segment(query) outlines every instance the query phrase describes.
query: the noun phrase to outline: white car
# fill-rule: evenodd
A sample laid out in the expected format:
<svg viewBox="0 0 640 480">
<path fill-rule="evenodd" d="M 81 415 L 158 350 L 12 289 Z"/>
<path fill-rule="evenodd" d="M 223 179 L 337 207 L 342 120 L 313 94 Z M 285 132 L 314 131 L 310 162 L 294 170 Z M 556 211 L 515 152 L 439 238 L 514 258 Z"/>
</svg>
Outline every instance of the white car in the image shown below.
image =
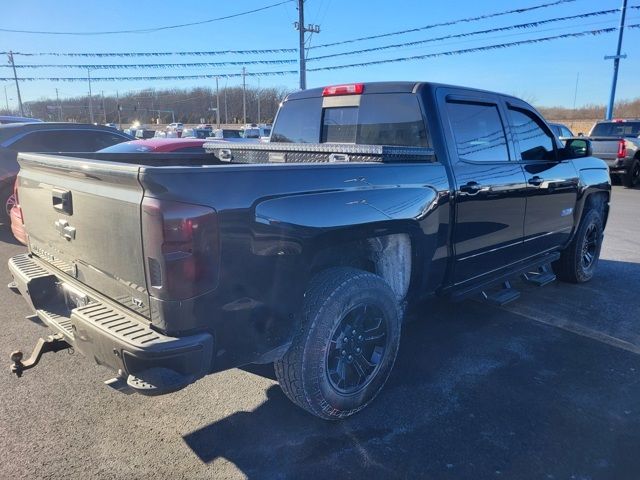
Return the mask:
<svg viewBox="0 0 640 480">
<path fill-rule="evenodd" d="M 172 131 L 180 133 L 184 130 L 184 126 L 183 123 L 172 123 L 168 125 L 167 128 L 168 131 Z"/>
</svg>

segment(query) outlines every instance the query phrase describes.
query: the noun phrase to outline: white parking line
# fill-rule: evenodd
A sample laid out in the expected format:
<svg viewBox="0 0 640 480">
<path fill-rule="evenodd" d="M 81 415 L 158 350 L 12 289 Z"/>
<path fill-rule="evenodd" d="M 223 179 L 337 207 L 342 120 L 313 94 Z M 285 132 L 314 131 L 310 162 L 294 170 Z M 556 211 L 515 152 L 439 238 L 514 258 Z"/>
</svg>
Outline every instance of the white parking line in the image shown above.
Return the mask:
<svg viewBox="0 0 640 480">
<path fill-rule="evenodd" d="M 578 323 L 555 316 L 546 312 L 541 316 L 534 315 L 521 308 L 513 307 L 495 307 L 501 310 L 523 317 L 536 322 L 562 329 L 569 332 L 624 350 L 640 355 L 640 346 L 587 327 Z"/>
</svg>

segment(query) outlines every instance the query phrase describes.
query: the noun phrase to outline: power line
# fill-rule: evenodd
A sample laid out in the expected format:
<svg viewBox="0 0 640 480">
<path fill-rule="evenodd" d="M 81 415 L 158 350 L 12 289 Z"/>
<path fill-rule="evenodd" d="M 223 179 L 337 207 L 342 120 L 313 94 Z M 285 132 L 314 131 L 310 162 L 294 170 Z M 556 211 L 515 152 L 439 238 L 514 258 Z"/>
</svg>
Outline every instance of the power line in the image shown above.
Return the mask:
<svg viewBox="0 0 640 480">
<path fill-rule="evenodd" d="M 94 57 L 98 58 L 107 57 L 149 57 L 172 56 L 209 56 L 257 54 L 290 53 L 298 52 L 297 48 L 276 48 L 274 49 L 260 49 L 238 50 L 195 51 L 156 52 L 107 52 L 103 53 L 99 52 L 66 52 L 62 53 L 58 52 L 13 52 L 14 56 L 46 56 L 69 57 Z M 0 54 L 9 54 L 6 50 Z"/>
<path fill-rule="evenodd" d="M 223 77 L 228 78 L 241 77 L 243 73 L 221 73 L 217 74 L 178 75 L 168 76 L 138 76 L 116 77 L 91 77 L 92 82 L 101 81 L 133 81 L 140 80 L 144 81 L 161 80 L 180 80 L 203 79 L 213 79 L 216 77 Z M 87 82 L 87 77 L 20 77 L 19 81 L 37 81 L 41 80 L 70 82 L 81 81 Z M 246 76 L 280 76 L 294 74 L 298 74 L 298 70 L 289 70 L 287 71 L 246 72 Z M 0 81 L 6 81 L 14 77 L 0 77 Z"/>
<path fill-rule="evenodd" d="M 313 68 L 308 71 L 324 71 L 400 62 L 419 60 L 444 56 L 451 56 L 513 47 L 522 45 L 546 42 L 555 40 L 600 35 L 617 31 L 617 28 L 613 27 L 558 35 L 484 46 L 426 54 L 356 63 Z M 217 77 L 224 77 L 228 78 L 241 77 L 243 73 L 227 73 L 223 74 L 212 74 L 165 76 L 104 77 L 92 77 L 92 81 L 131 81 L 211 79 Z M 62 81 L 66 82 L 87 81 L 86 77 L 21 77 L 20 80 L 29 81 Z M 298 74 L 298 70 L 290 70 L 286 71 L 246 72 L 246 76 L 277 76 Z M 640 29 L 640 23 L 625 26 L 629 29 Z M 12 80 L 12 77 L 0 77 L 0 81 Z"/>
<path fill-rule="evenodd" d="M 557 0 L 553 2 L 535 5 L 531 7 L 526 7 L 477 16 L 437 23 L 400 31 L 391 32 L 346 40 L 318 45 L 311 47 L 312 49 L 323 48 L 362 41 L 370 40 L 409 33 L 417 32 L 444 26 L 449 26 L 461 23 L 468 23 L 491 18 L 517 13 L 517 14 L 567 3 L 575 2 L 577 0 Z"/>
<path fill-rule="evenodd" d="M 512 30 L 522 30 L 536 27 L 547 24 L 552 23 L 576 19 L 581 19 L 596 16 L 601 16 L 619 12 L 619 9 L 610 9 L 563 17 L 554 18 L 519 24 L 458 34 L 452 34 L 444 36 L 394 44 L 385 45 L 377 47 L 338 53 L 308 58 L 307 61 L 315 61 L 328 58 L 366 53 L 370 52 L 411 46 L 415 46 L 427 43 L 456 38 L 460 38 Z"/>
<path fill-rule="evenodd" d="M 246 11 L 210 19 L 195 22 L 157 27 L 152 28 L 128 30 L 110 31 L 88 32 L 72 32 L 50 31 L 37 31 L 0 28 L 1 32 L 31 34 L 54 35 L 66 35 L 89 36 L 119 34 L 144 33 L 149 33 L 172 29 L 182 28 L 187 27 L 206 24 L 220 21 L 238 17 L 255 13 L 269 9 L 291 2 L 293 0 L 285 0 L 280 2 L 262 7 Z"/>
<path fill-rule="evenodd" d="M 103 53 L 85 52 L 38 52 L 34 53 L 26 52 L 12 52 L 17 56 L 55 56 L 78 57 L 142 57 L 179 55 L 184 56 L 208 56 L 232 54 L 260 54 L 283 53 L 293 53 L 299 50 L 295 48 L 274 48 L 272 49 L 228 50 L 206 51 L 186 51 L 164 52 L 107 52 Z M 398 35 L 432 29 L 437 27 L 454 25 L 460 23 L 466 23 L 517 13 L 522 13 L 572 2 L 577 0 L 555 0 L 557 1 L 522 8 L 448 21 L 424 26 L 406 30 L 387 33 L 313 46 L 308 48 L 312 49 L 321 48 Z M 286 3 L 293 0 L 289 0 L 263 8 L 269 8 Z M 218 19 L 211 19 L 200 23 L 215 21 Z M 96 32 L 95 34 L 110 33 L 108 32 Z M 176 28 L 176 26 L 160 28 Z M 0 52 L 1 55 L 9 52 Z M 1 28 L 0 31 L 8 31 Z"/>
<path fill-rule="evenodd" d="M 581 19 L 597 16 L 602 16 L 618 12 L 620 9 L 610 9 L 579 14 L 570 16 L 560 17 L 507 26 L 430 38 L 426 39 L 387 45 L 365 49 L 343 52 L 308 58 L 307 61 L 315 61 L 329 58 L 373 52 L 388 49 L 407 47 L 456 38 L 461 38 L 513 30 L 525 30 L 547 24 L 570 20 Z M 292 64 L 298 61 L 294 59 L 277 59 L 273 60 L 259 60 L 212 62 L 157 63 L 151 64 L 31 64 L 15 65 L 19 69 L 52 68 L 61 68 L 68 69 L 73 68 L 102 70 L 115 69 L 145 69 L 210 67 L 233 66 L 238 66 L 254 64 Z M 629 9 L 640 9 L 640 6 L 630 6 Z M 10 65 L 0 65 L 2 67 L 10 68 Z"/>
<path fill-rule="evenodd" d="M 599 29 L 539 38 L 499 44 L 456 50 L 411 56 L 380 60 L 376 60 L 365 62 L 331 66 L 314 68 L 308 69 L 308 71 L 323 71 L 334 70 L 357 67 L 401 62 L 446 56 L 459 55 L 476 52 L 500 49 L 529 44 L 540 43 L 560 39 L 582 37 L 590 35 L 594 36 L 614 32 L 618 28 L 613 27 L 611 28 Z M 628 25 L 627 28 L 640 28 L 640 24 Z"/>
<path fill-rule="evenodd" d="M 112 69 L 149 68 L 153 69 L 168 68 L 182 68 L 205 67 L 238 66 L 253 64 L 292 64 L 298 61 L 294 59 L 281 59 L 277 60 L 262 60 L 240 61 L 218 62 L 171 63 L 143 64 L 30 64 L 16 65 L 16 68 L 21 69 L 52 68 L 61 68 L 68 69 L 72 68 L 89 69 Z M 0 65 L 0 68 L 6 67 L 10 67 L 10 65 Z"/>
</svg>

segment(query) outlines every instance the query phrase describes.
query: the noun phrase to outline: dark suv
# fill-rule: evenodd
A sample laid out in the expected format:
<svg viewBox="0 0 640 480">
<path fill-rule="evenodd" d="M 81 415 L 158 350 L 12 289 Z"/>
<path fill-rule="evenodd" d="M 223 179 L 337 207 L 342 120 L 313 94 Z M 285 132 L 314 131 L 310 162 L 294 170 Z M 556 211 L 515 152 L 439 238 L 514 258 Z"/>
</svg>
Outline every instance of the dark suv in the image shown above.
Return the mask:
<svg viewBox="0 0 640 480">
<path fill-rule="evenodd" d="M 34 123 L 16 123 L 0 125 L 0 203 L 3 207 L 0 211 L 0 221 L 6 223 L 9 217 L 9 213 L 12 203 L 13 186 L 19 167 L 16 160 L 18 152 L 94 152 L 121 142 L 132 140 L 131 136 L 117 131 L 109 127 L 86 124 L 32 122 Z"/>
</svg>

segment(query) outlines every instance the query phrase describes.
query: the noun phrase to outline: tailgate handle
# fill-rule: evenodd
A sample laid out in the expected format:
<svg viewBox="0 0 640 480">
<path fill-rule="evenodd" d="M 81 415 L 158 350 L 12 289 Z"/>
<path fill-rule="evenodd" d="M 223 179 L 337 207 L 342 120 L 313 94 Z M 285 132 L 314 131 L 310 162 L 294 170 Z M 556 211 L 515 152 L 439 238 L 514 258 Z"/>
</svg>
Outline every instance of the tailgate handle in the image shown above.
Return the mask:
<svg viewBox="0 0 640 480">
<path fill-rule="evenodd" d="M 73 212 L 72 205 L 72 198 L 71 191 L 59 189 L 52 189 L 52 200 L 53 208 L 57 211 L 65 213 L 71 216 Z"/>
</svg>

